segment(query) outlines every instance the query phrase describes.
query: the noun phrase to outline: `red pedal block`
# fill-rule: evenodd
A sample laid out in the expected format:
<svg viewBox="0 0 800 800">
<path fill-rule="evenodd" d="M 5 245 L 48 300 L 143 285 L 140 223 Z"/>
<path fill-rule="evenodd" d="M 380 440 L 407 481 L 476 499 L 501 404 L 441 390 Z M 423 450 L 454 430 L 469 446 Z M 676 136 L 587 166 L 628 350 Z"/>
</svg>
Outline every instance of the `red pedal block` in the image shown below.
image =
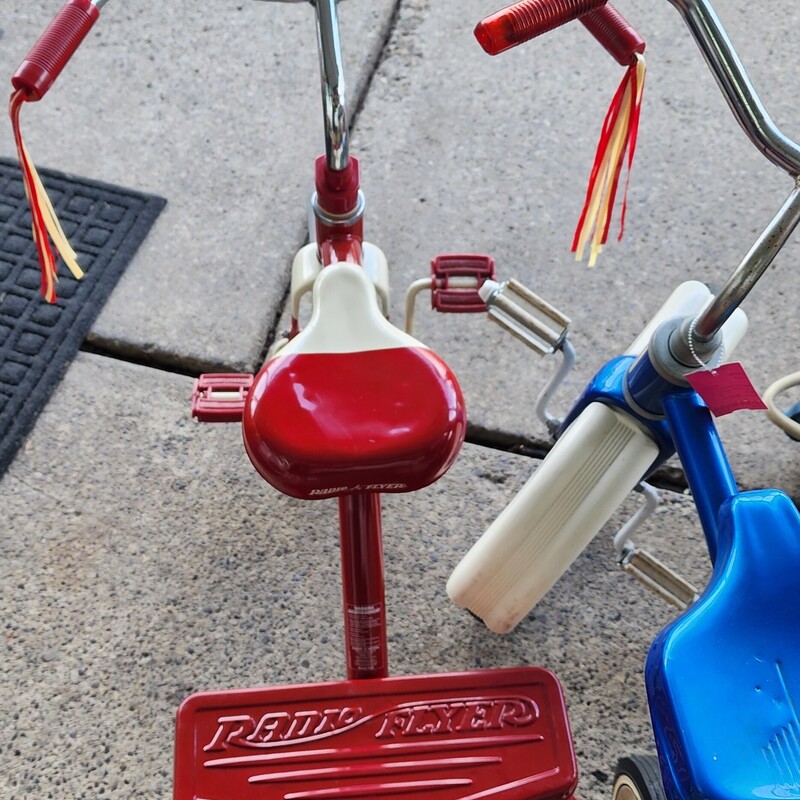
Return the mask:
<svg viewBox="0 0 800 800">
<path fill-rule="evenodd" d="M 180 707 L 177 717 L 174 800 L 342 800 L 346 798 L 376 798 L 412 795 L 432 800 L 534 800 L 569 800 L 576 786 L 577 774 L 568 721 L 560 685 L 552 673 L 537 666 L 436 675 L 355 680 L 330 683 L 201 693 L 191 696 Z"/>
<path fill-rule="evenodd" d="M 203 374 L 195 381 L 192 397 L 192 416 L 197 418 L 200 422 L 241 422 L 244 411 L 247 394 L 254 381 L 254 375 L 237 373 Z"/>
<path fill-rule="evenodd" d="M 493 258 L 487 255 L 473 254 L 451 254 L 438 256 L 431 261 L 432 285 L 432 307 L 439 312 L 457 313 L 486 312 L 486 306 L 477 291 L 487 279 L 495 279 L 495 266 Z"/>
</svg>

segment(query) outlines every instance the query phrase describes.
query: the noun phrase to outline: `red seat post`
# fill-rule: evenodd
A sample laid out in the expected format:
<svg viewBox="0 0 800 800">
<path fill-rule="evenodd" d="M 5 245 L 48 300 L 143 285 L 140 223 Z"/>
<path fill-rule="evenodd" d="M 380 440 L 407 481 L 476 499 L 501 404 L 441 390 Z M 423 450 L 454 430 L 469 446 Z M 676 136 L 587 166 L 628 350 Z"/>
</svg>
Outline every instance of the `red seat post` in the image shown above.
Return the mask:
<svg viewBox="0 0 800 800">
<path fill-rule="evenodd" d="M 348 679 L 388 677 L 388 660 L 381 517 L 381 495 L 377 493 L 360 493 L 339 497 L 339 515 L 341 550 L 344 628 L 347 674 Z"/>
</svg>

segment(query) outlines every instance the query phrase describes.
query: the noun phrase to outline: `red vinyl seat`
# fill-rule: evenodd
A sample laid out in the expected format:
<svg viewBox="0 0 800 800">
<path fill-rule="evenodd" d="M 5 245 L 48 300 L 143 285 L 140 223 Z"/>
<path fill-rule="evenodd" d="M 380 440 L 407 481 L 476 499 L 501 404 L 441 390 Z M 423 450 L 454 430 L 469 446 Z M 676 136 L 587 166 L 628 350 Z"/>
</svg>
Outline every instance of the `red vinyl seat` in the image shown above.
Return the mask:
<svg viewBox="0 0 800 800">
<path fill-rule="evenodd" d="M 264 364 L 248 394 L 243 419 L 244 445 L 256 469 L 272 486 L 293 497 L 312 499 L 363 492 L 409 492 L 432 483 L 450 467 L 464 439 L 466 422 L 462 394 L 452 371 L 435 353 L 387 321 L 380 311 L 372 283 L 360 267 L 341 262 L 323 269 L 314 285 L 312 318 L 304 329 Z"/>
</svg>

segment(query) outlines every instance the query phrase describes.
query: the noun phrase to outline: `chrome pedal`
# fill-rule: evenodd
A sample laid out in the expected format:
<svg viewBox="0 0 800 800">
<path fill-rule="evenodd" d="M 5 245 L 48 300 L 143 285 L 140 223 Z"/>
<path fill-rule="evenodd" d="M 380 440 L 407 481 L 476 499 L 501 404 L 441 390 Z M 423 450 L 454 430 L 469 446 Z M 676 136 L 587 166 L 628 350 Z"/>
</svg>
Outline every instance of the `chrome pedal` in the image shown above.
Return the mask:
<svg viewBox="0 0 800 800">
<path fill-rule="evenodd" d="M 551 354 L 560 349 L 567 335 L 570 319 L 557 309 L 515 279 L 509 279 L 501 284 L 488 279 L 480 289 L 480 294 L 486 305 L 490 318 L 542 356 Z"/>
<path fill-rule="evenodd" d="M 673 570 L 646 551 L 630 548 L 626 552 L 619 563 L 626 572 L 663 599 L 681 610 L 685 610 L 697 600 L 699 593 L 697 589 Z"/>
</svg>

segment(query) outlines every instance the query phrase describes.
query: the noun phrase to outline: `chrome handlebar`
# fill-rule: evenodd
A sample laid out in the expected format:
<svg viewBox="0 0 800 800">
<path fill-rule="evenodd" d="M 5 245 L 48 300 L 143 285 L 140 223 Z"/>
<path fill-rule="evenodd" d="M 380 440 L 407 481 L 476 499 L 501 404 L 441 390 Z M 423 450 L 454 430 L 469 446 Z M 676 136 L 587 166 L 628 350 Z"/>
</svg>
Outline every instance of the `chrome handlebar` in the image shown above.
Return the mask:
<svg viewBox="0 0 800 800">
<path fill-rule="evenodd" d="M 338 17 L 337 0 L 316 0 L 315 5 L 317 21 L 318 48 L 319 52 L 327 162 L 330 169 L 340 171 L 347 167 L 349 159 L 349 122 L 346 104 L 346 96 Z"/>
<path fill-rule="evenodd" d="M 342 171 L 347 167 L 349 156 L 349 120 L 347 112 L 345 86 L 337 7 L 339 0 L 270 0 L 274 2 L 292 3 L 307 2 L 314 6 L 316 11 L 318 48 L 320 63 L 326 151 L 326 157 L 329 168 L 335 171 Z M 92 0 L 92 2 L 107 2 L 107 0 Z"/>
<path fill-rule="evenodd" d="M 800 220 L 800 146 L 783 134 L 766 111 L 709 0 L 668 0 L 682 16 L 705 59 L 735 117 L 748 137 L 769 160 L 792 176 L 795 182 L 792 193 L 705 311 L 695 321 L 692 334 L 697 342 L 710 342 L 767 269 Z"/>
<path fill-rule="evenodd" d="M 723 27 L 713 8 L 708 0 L 668 0 L 682 16 L 688 27 L 737 120 L 749 138 L 770 161 L 796 178 L 800 175 L 800 147 L 781 132 L 766 111 Z"/>
</svg>

